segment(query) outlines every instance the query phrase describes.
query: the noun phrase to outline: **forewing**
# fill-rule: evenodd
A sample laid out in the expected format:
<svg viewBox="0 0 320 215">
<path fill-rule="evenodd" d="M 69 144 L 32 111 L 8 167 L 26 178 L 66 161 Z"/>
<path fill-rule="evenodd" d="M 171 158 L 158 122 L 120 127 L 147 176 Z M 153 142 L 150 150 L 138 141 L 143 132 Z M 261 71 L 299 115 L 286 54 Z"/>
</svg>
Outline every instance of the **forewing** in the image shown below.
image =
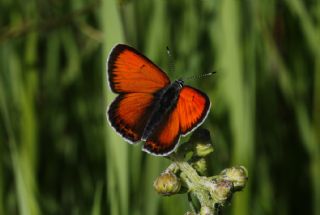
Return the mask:
<svg viewBox="0 0 320 215">
<path fill-rule="evenodd" d="M 173 151 L 174 151 L 176 147 L 180 137 L 180 132 L 179 115 L 178 110 L 176 107 L 173 111 L 166 115 L 160 124 L 155 128 L 154 132 L 151 136 L 147 138 L 146 142 L 144 145 L 143 150 L 149 153 L 160 156 L 164 156 L 169 154 Z"/>
<path fill-rule="evenodd" d="M 136 142 L 140 140 L 145 126 L 149 118 L 153 108 L 154 102 L 154 97 L 152 94 L 142 93 L 128 93 L 119 95 L 111 104 L 108 110 L 108 118 L 111 125 L 117 132 L 129 142 L 132 143 Z"/>
<path fill-rule="evenodd" d="M 157 66 L 153 63 L 146 57 L 131 47 L 123 44 L 119 44 L 114 47 L 109 55 L 108 62 L 108 66 L 107 71 L 109 84 L 113 92 L 120 93 L 136 92 L 145 93 L 153 93 L 163 88 L 168 85 L 170 81 L 167 75 Z"/>
<path fill-rule="evenodd" d="M 209 112 L 211 104 L 209 99 L 206 94 L 205 94 L 198 90 L 189 86 L 184 86 L 181 90 L 177 104 L 177 108 L 179 113 L 179 119 L 181 131 L 182 134 L 185 135 L 202 124 L 206 117 Z"/>
</svg>

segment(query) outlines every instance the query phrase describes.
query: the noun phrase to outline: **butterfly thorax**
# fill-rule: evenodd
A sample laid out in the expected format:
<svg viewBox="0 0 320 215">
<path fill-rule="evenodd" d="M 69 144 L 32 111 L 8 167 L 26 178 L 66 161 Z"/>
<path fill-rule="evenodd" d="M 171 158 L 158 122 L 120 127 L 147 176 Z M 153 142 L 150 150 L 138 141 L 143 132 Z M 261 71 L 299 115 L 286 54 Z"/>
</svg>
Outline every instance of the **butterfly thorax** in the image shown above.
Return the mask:
<svg viewBox="0 0 320 215">
<path fill-rule="evenodd" d="M 141 139 L 146 140 L 154 131 L 160 123 L 176 105 L 179 97 L 179 93 L 182 88 L 184 84 L 183 80 L 178 79 L 167 87 L 159 91 L 155 94 L 156 101 L 154 105 L 154 110 L 151 115 L 144 129 L 144 131 Z"/>
</svg>

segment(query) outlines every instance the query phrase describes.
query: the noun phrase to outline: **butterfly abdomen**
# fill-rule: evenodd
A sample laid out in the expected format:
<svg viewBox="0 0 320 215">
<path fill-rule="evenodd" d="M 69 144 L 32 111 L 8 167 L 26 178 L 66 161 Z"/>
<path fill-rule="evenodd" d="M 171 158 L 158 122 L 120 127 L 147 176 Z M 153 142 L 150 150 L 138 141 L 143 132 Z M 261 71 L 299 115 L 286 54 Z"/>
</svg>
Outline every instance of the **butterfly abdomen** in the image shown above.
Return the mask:
<svg viewBox="0 0 320 215">
<path fill-rule="evenodd" d="M 156 102 L 154 110 L 151 116 L 146 125 L 141 140 L 145 140 L 152 134 L 154 130 L 160 123 L 163 120 L 167 113 L 169 113 L 176 105 L 179 97 L 179 93 L 183 86 L 183 82 L 179 80 L 173 83 L 166 88 L 158 92 L 158 101 Z"/>
</svg>

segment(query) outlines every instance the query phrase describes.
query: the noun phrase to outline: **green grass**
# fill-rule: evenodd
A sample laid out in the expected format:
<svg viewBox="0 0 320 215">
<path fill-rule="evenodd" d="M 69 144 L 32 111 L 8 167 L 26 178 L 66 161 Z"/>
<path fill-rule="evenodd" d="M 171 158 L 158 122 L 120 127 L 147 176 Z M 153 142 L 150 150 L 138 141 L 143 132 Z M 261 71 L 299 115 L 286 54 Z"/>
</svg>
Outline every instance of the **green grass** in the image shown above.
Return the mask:
<svg viewBox="0 0 320 215">
<path fill-rule="evenodd" d="M 168 198 L 157 196 L 152 187 L 153 181 L 169 163 L 164 159 L 148 155 L 141 151 L 141 145 L 134 146 L 126 143 L 111 129 L 106 119 L 106 109 L 115 96 L 108 88 L 106 77 L 106 60 L 109 52 L 116 43 L 126 43 L 138 49 L 163 69 L 168 70 L 168 59 L 165 46 L 170 47 L 175 60 L 175 70 L 167 72 L 172 79 L 204 73 L 216 70 L 217 74 L 209 78 L 194 80 L 187 83 L 208 93 L 213 105 L 204 126 L 210 129 L 216 151 L 210 160 L 209 173 L 214 174 L 231 165 L 245 165 L 249 172 L 249 184 L 243 192 L 237 193 L 226 210 L 225 214 L 291 214 L 295 213 L 320 214 L 320 93 L 320 39 L 319 35 L 320 1 L 289 0 L 285 1 L 180 0 L 176 1 L 144 0 L 59 1 L 31 1 L 27 3 L 5 0 L 0 3 L 1 8 L 0 31 L 0 214 L 111 214 L 115 215 L 166 214 L 183 214 L 188 208 L 186 196 L 181 195 Z"/>
</svg>

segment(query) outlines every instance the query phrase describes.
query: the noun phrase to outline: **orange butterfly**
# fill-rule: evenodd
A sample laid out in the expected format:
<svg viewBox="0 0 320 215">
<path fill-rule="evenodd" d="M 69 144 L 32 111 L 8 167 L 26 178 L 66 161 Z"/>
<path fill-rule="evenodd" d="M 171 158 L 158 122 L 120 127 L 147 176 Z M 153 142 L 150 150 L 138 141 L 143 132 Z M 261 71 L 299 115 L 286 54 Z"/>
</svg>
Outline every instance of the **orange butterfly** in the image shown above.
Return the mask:
<svg viewBox="0 0 320 215">
<path fill-rule="evenodd" d="M 107 73 L 109 85 L 113 92 L 119 94 L 109 107 L 107 113 L 110 124 L 122 137 L 130 143 L 135 143 L 139 141 L 146 141 L 142 150 L 155 155 L 165 156 L 174 151 L 181 135 L 186 135 L 193 130 L 202 124 L 209 112 L 211 103 L 207 95 L 196 89 L 189 86 L 184 85 L 184 81 L 180 79 L 171 83 L 167 75 L 157 66 L 146 57 L 133 48 L 123 44 L 118 44 L 110 52 L 107 63 Z"/>
</svg>

